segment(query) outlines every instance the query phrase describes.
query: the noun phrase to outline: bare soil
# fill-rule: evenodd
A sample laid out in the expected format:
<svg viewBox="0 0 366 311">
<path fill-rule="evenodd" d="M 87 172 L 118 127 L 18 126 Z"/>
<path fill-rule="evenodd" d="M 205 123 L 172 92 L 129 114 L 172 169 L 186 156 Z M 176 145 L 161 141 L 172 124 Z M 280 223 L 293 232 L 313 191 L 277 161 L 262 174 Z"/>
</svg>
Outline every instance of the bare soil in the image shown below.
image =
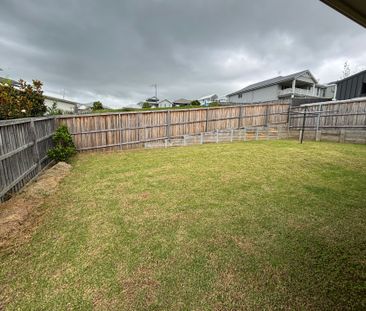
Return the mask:
<svg viewBox="0 0 366 311">
<path fill-rule="evenodd" d="M 71 167 L 72 166 L 64 162 L 60 162 L 55 165 L 43 173 L 34 181 L 29 184 L 20 192 L 4 203 L 0 204 L 0 249 L 8 248 L 25 240 L 33 229 L 37 226 L 38 222 L 37 220 L 41 213 L 38 208 L 44 203 L 45 198 L 55 192 L 60 181 L 70 172 Z"/>
</svg>

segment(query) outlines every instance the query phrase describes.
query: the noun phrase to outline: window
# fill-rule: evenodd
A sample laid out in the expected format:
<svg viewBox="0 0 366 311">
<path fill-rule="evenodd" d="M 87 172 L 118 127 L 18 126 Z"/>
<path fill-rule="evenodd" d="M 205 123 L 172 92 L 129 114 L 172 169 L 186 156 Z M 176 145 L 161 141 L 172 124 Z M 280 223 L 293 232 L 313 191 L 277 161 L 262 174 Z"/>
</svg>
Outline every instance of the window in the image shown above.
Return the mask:
<svg viewBox="0 0 366 311">
<path fill-rule="evenodd" d="M 240 93 L 239 95 L 238 93 L 238 98 L 242 98 L 242 93 Z"/>
<path fill-rule="evenodd" d="M 359 95 L 366 95 L 366 82 L 364 82 L 362 83 L 361 94 Z"/>
</svg>

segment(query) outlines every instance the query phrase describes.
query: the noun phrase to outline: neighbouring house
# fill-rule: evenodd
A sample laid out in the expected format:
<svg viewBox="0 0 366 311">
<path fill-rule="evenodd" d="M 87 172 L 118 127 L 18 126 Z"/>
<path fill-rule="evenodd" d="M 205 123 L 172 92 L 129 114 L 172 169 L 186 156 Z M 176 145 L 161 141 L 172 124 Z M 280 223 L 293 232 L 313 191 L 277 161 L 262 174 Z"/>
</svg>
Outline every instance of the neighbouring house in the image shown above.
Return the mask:
<svg viewBox="0 0 366 311">
<path fill-rule="evenodd" d="M 227 96 L 222 96 L 220 97 L 219 97 L 218 101 L 220 104 L 221 105 L 225 105 L 229 103 L 228 98 Z"/>
<path fill-rule="evenodd" d="M 218 96 L 217 94 L 212 94 L 210 95 L 204 96 L 198 99 L 198 100 L 202 106 L 207 106 L 212 103 L 214 102 L 218 102 L 219 97 Z"/>
<path fill-rule="evenodd" d="M 173 105 L 173 103 L 167 99 L 160 100 L 155 96 L 152 97 L 147 99 L 143 102 L 141 102 L 137 103 L 138 106 L 143 107 L 145 103 L 148 103 L 151 108 L 165 108 L 172 107 Z"/>
<path fill-rule="evenodd" d="M 82 114 L 90 113 L 94 110 L 92 110 L 93 104 L 91 103 L 86 103 L 82 104 L 78 104 L 77 107 L 77 113 Z"/>
<path fill-rule="evenodd" d="M 341 80 L 334 82 L 337 86 L 336 95 L 336 99 L 339 100 L 349 99 L 359 97 L 366 97 L 366 70 L 365 70 L 350 76 Z"/>
<path fill-rule="evenodd" d="M 335 99 L 335 95 L 336 85 L 332 84 L 327 85 L 319 84 L 317 80 L 309 70 L 305 70 L 300 72 L 295 73 L 285 76 L 280 76 L 252 84 L 242 89 L 227 95 L 229 103 L 255 103 L 278 100 L 284 99 L 299 98 L 330 99 Z"/>
<path fill-rule="evenodd" d="M 152 104 L 152 107 L 159 108 L 169 108 L 173 106 L 173 103 L 167 99 L 163 99 L 165 100 L 162 100 L 154 104 Z"/>
<path fill-rule="evenodd" d="M 178 99 L 173 102 L 173 106 L 179 107 L 186 106 L 187 106 L 191 105 L 192 101 L 193 100 L 189 100 L 182 98 L 180 99 Z"/>
<path fill-rule="evenodd" d="M 149 103 L 151 107 L 159 102 L 159 99 L 155 96 L 152 97 L 147 99 L 146 100 L 145 102 Z"/>
<path fill-rule="evenodd" d="M 44 96 L 44 104 L 45 104 L 47 108 L 52 108 L 53 104 L 56 103 L 57 108 L 61 110 L 64 113 L 77 113 L 78 111 L 78 106 L 81 104 L 76 102 L 51 96 L 45 95 Z"/>
</svg>

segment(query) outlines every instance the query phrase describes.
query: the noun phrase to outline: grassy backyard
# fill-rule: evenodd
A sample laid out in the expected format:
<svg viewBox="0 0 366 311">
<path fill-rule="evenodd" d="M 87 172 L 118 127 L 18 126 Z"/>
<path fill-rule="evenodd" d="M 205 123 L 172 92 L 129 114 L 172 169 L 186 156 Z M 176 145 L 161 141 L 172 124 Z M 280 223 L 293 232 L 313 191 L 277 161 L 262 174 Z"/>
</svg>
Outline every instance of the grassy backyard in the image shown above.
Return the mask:
<svg viewBox="0 0 366 311">
<path fill-rule="evenodd" d="M 73 171 L 62 182 L 56 194 L 46 199 L 40 223 L 30 239 L 24 244 L 2 252 L 0 256 L 0 309 L 19 310 L 194 310 L 313 309 L 365 309 L 366 203 L 366 146 L 307 142 L 301 145 L 294 141 L 272 141 L 208 145 L 178 148 L 107 153 L 80 154 L 73 161 Z"/>
</svg>

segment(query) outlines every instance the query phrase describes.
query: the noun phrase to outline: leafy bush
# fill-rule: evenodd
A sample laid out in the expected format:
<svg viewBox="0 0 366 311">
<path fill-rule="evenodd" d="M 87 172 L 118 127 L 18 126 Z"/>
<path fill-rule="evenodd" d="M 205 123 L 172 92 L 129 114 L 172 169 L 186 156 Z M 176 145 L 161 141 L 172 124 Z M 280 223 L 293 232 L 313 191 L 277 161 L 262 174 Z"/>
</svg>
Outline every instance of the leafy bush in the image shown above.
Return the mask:
<svg viewBox="0 0 366 311">
<path fill-rule="evenodd" d="M 210 107 L 216 107 L 220 106 L 220 103 L 218 102 L 213 102 L 208 105 Z"/>
<path fill-rule="evenodd" d="M 27 84 L 24 80 L 20 80 L 18 85 L 16 88 L 12 82 L 13 81 L 6 81 L 0 84 L 0 119 L 10 119 L 26 117 L 38 116 L 42 116 L 47 110 L 46 105 L 45 107 L 42 86 L 42 82 L 37 80 L 33 80 L 31 84 Z"/>
<path fill-rule="evenodd" d="M 191 103 L 192 106 L 199 106 L 202 104 L 197 100 L 193 100 Z"/>
<path fill-rule="evenodd" d="M 48 156 L 58 162 L 61 161 L 68 161 L 72 155 L 73 156 L 76 152 L 76 149 L 71 136 L 66 126 L 62 124 L 56 131 L 52 138 L 54 144 L 54 148 L 50 149 L 48 152 Z"/>
<path fill-rule="evenodd" d="M 55 102 L 53 102 L 52 107 L 48 107 L 47 110 L 47 114 L 50 115 L 62 115 L 63 113 L 61 109 L 57 108 L 57 103 Z"/>
<path fill-rule="evenodd" d="M 92 111 L 93 109 L 93 111 L 105 109 L 103 108 L 103 104 L 99 101 L 95 101 L 97 102 L 93 102 Z"/>
<path fill-rule="evenodd" d="M 144 102 L 142 106 L 142 108 L 151 108 L 151 104 L 147 102 Z"/>
</svg>

